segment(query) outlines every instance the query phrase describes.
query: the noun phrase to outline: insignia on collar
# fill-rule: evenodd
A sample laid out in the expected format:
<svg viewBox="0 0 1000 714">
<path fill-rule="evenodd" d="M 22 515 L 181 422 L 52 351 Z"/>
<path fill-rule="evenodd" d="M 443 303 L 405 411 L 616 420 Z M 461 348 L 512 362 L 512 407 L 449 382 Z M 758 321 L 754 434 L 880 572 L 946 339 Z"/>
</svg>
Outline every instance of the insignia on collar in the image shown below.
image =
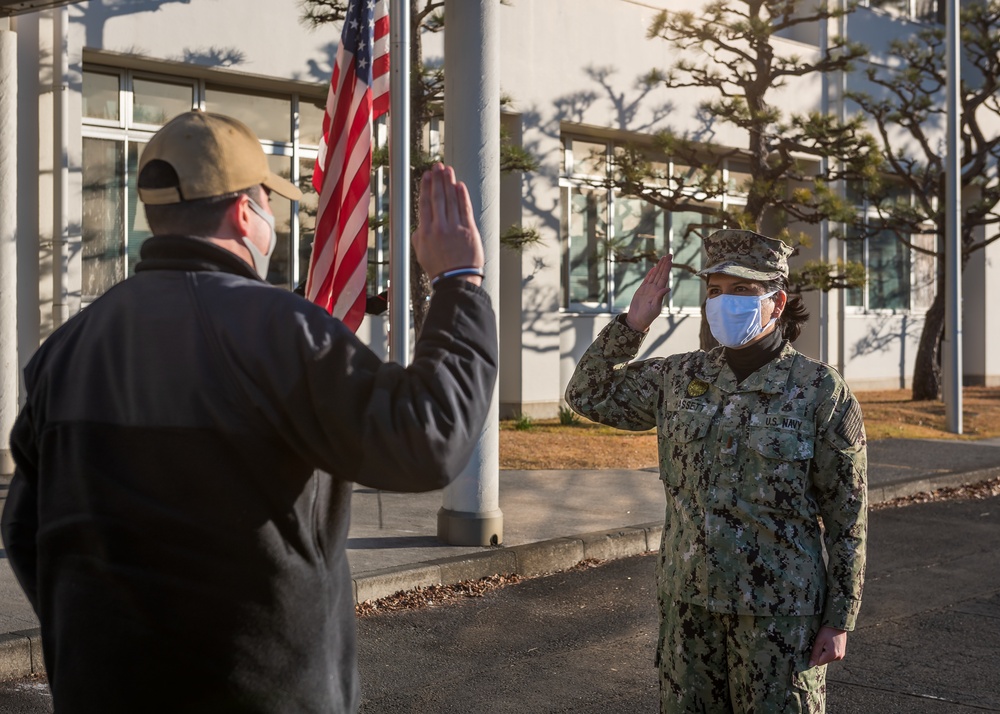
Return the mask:
<svg viewBox="0 0 1000 714">
<path fill-rule="evenodd" d="M 709 388 L 709 384 L 699 379 L 696 379 L 689 383 L 687 390 L 687 395 L 690 397 L 697 397 L 706 393 Z"/>
</svg>

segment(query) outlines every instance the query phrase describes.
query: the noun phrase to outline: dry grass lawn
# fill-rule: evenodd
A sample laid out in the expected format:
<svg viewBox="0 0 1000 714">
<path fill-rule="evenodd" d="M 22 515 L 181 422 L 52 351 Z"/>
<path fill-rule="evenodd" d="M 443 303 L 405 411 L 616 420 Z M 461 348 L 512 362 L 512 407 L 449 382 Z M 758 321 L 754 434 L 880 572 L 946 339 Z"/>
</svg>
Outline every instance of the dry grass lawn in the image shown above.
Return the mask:
<svg viewBox="0 0 1000 714">
<path fill-rule="evenodd" d="M 501 421 L 500 442 L 500 466 L 504 469 L 643 468 L 658 466 L 655 432 L 623 432 L 582 420 L 572 425 L 562 425 L 556 419 L 529 421 Z M 945 404 L 940 401 L 912 402 L 909 390 L 861 392 L 857 394 L 863 408 L 868 439 L 902 438 L 974 439 L 1000 436 L 1000 388 L 969 387 L 963 393 L 963 436 L 947 432 Z"/>
</svg>

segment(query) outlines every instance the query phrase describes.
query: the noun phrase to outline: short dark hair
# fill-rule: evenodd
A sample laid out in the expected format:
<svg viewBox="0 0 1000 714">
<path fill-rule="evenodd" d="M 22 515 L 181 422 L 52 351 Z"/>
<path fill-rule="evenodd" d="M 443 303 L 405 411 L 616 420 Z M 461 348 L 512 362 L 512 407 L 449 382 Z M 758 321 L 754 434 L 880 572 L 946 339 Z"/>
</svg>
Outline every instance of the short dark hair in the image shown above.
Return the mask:
<svg viewBox="0 0 1000 714">
<path fill-rule="evenodd" d="M 226 214 L 240 195 L 247 195 L 252 199 L 260 203 L 261 186 L 257 185 L 235 193 L 177 203 L 156 205 L 144 204 L 147 221 L 154 234 L 177 234 L 204 238 L 214 236 L 221 225 Z M 138 178 L 138 188 L 149 189 L 172 188 L 179 186 L 179 179 L 176 172 L 168 162 L 161 160 L 152 160 L 144 167 Z"/>
</svg>

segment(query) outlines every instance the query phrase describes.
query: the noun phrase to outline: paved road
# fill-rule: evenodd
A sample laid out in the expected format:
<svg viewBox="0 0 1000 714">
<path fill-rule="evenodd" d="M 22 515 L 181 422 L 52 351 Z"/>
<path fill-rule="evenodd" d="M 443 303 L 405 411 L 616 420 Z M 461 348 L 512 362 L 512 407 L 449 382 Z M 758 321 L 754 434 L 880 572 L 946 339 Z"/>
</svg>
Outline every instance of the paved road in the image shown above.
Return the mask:
<svg viewBox="0 0 1000 714">
<path fill-rule="evenodd" d="M 474 710 L 497 712 L 594 712 L 627 714 L 657 711 L 655 676 L 652 668 L 655 622 L 651 555 L 613 562 L 599 568 L 532 580 L 479 601 L 361 621 L 361 664 L 365 685 L 364 712 L 456 712 Z M 866 597 L 858 629 L 849 640 L 849 658 L 830 667 L 828 714 L 962 714 L 1000 709 L 1000 497 L 988 500 L 938 503 L 874 512 L 871 523 L 871 552 Z"/>
<path fill-rule="evenodd" d="M 4 714 L 39 714 L 52 712 L 51 699 L 46 686 L 43 681 L 19 681 L 13 682 L 0 683 L 0 711 Z"/>
<path fill-rule="evenodd" d="M 360 659 L 365 696 L 362 712 L 587 712 L 617 714 L 656 711 L 657 694 L 652 659 L 656 629 L 651 555 L 611 562 L 601 567 L 530 580 L 480 599 L 359 621 Z M 1000 497 L 986 500 L 934 503 L 872 513 L 869 575 L 859 628 L 850 638 L 848 659 L 830 668 L 828 714 L 968 714 L 1000 711 Z M 47 712 L 49 705 L 38 692 L 16 692 L 0 686 L 0 712 Z"/>
<path fill-rule="evenodd" d="M 527 581 L 483 598 L 416 612 L 365 619 L 359 623 L 360 661 L 364 699 L 362 713 L 481 711 L 500 714 L 506 712 L 655 712 L 658 698 L 653 659 L 657 625 L 653 579 L 654 555 L 612 561 L 598 568 L 569 572 Z"/>
<path fill-rule="evenodd" d="M 988 499 L 939 503 L 875 512 L 871 522 L 871 553 L 865 597 L 858 630 L 849 642 L 849 656 L 832 676 L 829 710 L 834 714 L 966 714 L 1000 711 L 1000 497 Z"/>
</svg>

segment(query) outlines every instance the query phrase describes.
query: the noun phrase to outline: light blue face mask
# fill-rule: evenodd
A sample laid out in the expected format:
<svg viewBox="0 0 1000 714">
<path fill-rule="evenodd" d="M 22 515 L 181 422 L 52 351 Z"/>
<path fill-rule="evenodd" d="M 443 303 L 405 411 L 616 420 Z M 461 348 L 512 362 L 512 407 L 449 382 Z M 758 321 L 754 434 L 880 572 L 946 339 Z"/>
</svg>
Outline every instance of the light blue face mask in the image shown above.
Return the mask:
<svg viewBox="0 0 1000 714">
<path fill-rule="evenodd" d="M 708 299 L 706 303 L 706 315 L 712 334 L 719 343 L 733 349 L 739 348 L 751 341 L 776 321 L 774 317 L 765 325 L 761 326 L 762 308 L 762 301 L 776 294 L 776 290 L 761 296 L 745 296 L 724 294 Z"/>
<path fill-rule="evenodd" d="M 244 242 L 251 255 L 255 270 L 262 280 L 266 280 L 269 266 L 269 262 L 277 243 L 277 239 L 274 216 L 269 214 L 251 198 L 248 197 L 248 203 L 252 211 L 262 218 L 269 225 L 270 231 L 270 240 L 268 249 L 266 253 L 261 253 L 251 240 L 247 239 Z"/>
</svg>

